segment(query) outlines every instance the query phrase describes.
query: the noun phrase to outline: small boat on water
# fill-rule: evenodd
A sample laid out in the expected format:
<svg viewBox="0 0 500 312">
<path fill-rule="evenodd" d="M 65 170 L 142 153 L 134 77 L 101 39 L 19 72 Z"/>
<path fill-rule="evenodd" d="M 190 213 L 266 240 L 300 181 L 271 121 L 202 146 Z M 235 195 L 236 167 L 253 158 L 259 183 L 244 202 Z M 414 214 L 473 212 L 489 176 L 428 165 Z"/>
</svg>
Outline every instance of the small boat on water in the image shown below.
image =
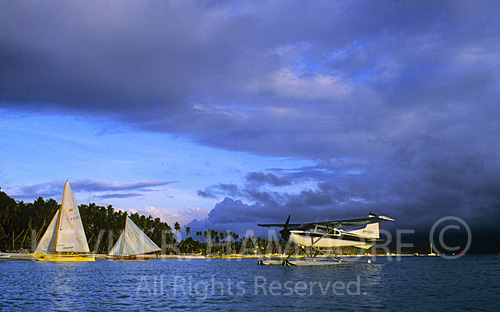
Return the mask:
<svg viewBox="0 0 500 312">
<path fill-rule="evenodd" d="M 143 256 L 148 253 L 156 252 L 161 250 L 127 215 L 124 230 L 119 238 L 106 257 L 109 260 L 132 260 L 136 261 L 141 260 L 147 260 L 149 259 Z"/>
<path fill-rule="evenodd" d="M 224 259 L 241 259 L 242 257 L 242 255 L 236 254 L 232 254 L 228 255 L 222 255 L 221 258 Z"/>
<path fill-rule="evenodd" d="M 33 254 L 34 258 L 39 261 L 62 262 L 72 262 L 95 261 L 95 256 L 90 253 L 85 233 L 74 194 L 67 180 L 64 189 L 62 203 L 52 220 Z"/>
<path fill-rule="evenodd" d="M 430 247 L 430 254 L 429 252 L 428 256 L 436 256 L 438 255 L 434 252 L 433 247 L 431 242 Z"/>
<path fill-rule="evenodd" d="M 11 256 L 11 254 L 8 254 L 0 253 L 0 260 L 5 260 L 10 258 Z"/>
<path fill-rule="evenodd" d="M 274 256 L 272 257 L 260 259 L 258 262 L 258 265 L 284 265 L 284 263 L 287 259 L 287 256 Z"/>
</svg>

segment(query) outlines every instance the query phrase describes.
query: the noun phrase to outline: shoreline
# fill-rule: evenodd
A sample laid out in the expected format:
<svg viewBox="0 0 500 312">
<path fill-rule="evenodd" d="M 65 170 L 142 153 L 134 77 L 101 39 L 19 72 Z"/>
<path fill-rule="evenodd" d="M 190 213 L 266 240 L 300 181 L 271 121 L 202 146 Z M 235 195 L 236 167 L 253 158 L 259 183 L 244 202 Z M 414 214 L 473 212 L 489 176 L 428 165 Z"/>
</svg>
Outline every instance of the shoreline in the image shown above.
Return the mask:
<svg viewBox="0 0 500 312">
<path fill-rule="evenodd" d="M 184 254 L 182 255 L 145 255 L 139 258 L 147 258 L 148 260 L 163 259 L 202 259 L 209 260 L 213 259 L 234 260 L 242 259 L 246 258 L 250 259 L 269 258 L 286 258 L 289 256 L 276 254 L 272 255 L 271 254 L 261 255 L 243 255 L 239 254 L 223 255 L 218 254 L 209 256 L 205 256 L 197 254 Z M 436 257 L 435 255 L 421 254 L 393 254 L 389 255 L 339 255 L 337 256 L 346 258 L 353 257 L 367 258 L 372 257 Z M 36 261 L 32 254 L 24 253 L 0 253 L 0 256 L 5 256 L 5 258 L 0 258 L 0 261 L 17 260 L 31 260 Z M 95 254 L 95 260 L 106 260 L 106 254 Z M 291 258 L 302 258 L 302 255 L 298 256 L 292 255 Z"/>
</svg>

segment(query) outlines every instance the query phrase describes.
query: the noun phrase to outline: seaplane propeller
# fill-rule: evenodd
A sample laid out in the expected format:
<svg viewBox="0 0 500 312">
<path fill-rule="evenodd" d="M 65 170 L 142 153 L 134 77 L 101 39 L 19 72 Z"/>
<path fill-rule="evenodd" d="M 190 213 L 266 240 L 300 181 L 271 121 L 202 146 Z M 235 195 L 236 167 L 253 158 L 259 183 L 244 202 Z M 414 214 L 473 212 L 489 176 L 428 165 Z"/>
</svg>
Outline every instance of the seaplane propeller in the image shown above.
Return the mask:
<svg viewBox="0 0 500 312">
<path fill-rule="evenodd" d="M 289 215 L 287 219 L 283 229 L 278 232 L 282 235 L 281 236 L 279 241 L 284 240 L 286 242 L 287 242 L 290 236 L 290 230 L 288 228 L 289 223 L 291 215 Z"/>
</svg>

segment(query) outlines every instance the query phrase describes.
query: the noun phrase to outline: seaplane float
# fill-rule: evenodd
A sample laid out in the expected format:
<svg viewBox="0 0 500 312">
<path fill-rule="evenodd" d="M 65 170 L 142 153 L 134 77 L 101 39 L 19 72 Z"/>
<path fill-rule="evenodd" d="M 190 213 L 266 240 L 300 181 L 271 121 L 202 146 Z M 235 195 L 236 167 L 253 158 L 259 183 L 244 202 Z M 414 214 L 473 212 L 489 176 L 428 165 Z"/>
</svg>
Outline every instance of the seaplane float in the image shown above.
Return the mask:
<svg viewBox="0 0 500 312">
<path fill-rule="evenodd" d="M 342 263 L 363 262 L 370 262 L 370 260 L 365 261 L 342 259 L 336 255 L 335 248 L 349 246 L 364 249 L 368 249 L 377 243 L 381 243 L 379 229 L 379 223 L 385 221 L 394 221 L 394 219 L 370 213 L 368 217 L 342 220 L 302 223 L 290 223 L 290 214 L 284 224 L 258 224 L 258 226 L 265 227 L 282 227 L 280 241 L 284 240 L 287 246 L 293 244 L 304 250 L 306 256 L 298 258 L 290 254 L 288 256 L 259 260 L 258 265 L 283 265 L 288 266 L 311 265 L 334 265 Z M 342 228 L 348 227 L 363 227 L 363 228 L 347 231 Z"/>
</svg>

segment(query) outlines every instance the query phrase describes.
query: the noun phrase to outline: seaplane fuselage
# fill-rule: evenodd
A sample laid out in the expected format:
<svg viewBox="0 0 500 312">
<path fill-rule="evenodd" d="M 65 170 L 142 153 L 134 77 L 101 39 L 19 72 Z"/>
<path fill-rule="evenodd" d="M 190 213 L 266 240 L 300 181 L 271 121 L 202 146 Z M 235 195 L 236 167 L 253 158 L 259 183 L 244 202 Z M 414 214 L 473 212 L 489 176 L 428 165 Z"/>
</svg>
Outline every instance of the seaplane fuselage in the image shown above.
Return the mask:
<svg viewBox="0 0 500 312">
<path fill-rule="evenodd" d="M 290 217 L 289 216 L 285 224 L 258 224 L 267 227 L 276 226 L 284 226 L 280 232 L 285 241 L 296 244 L 303 247 L 328 248 L 351 246 L 359 248 L 367 249 L 374 245 L 380 237 L 379 230 L 379 223 L 385 221 L 394 221 L 390 218 L 371 214 L 367 218 L 363 218 L 333 221 L 317 222 L 297 224 L 289 224 Z M 345 231 L 340 227 L 360 227 L 364 225 L 366 226 L 360 229 Z"/>
<path fill-rule="evenodd" d="M 340 229 L 336 229 L 328 232 L 323 230 L 317 229 L 313 231 L 307 230 L 306 231 L 300 230 L 290 230 L 289 239 L 291 242 L 300 246 L 310 246 L 320 248 L 331 248 L 351 246 L 364 249 L 371 248 L 379 237 L 379 232 L 378 223 L 368 225 L 366 228 L 355 231 L 345 231 Z"/>
</svg>

